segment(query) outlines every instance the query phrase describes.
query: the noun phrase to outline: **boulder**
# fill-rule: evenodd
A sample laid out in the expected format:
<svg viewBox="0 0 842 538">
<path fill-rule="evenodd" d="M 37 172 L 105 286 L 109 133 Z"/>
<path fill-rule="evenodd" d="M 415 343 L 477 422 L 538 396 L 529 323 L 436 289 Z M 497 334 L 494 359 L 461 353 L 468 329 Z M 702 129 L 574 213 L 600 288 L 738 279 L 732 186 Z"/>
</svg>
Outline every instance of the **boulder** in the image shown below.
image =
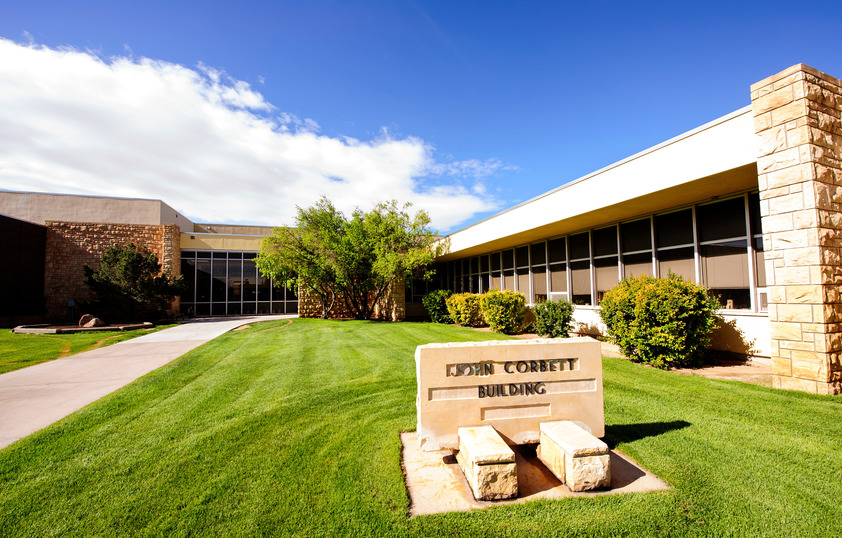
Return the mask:
<svg viewBox="0 0 842 538">
<path fill-rule="evenodd" d="M 83 327 L 101 327 L 106 325 L 104 321 L 99 318 L 95 317 L 92 317 L 88 322 L 83 325 Z"/>
<path fill-rule="evenodd" d="M 89 314 L 84 314 L 80 319 L 78 323 L 79 326 L 82 327 L 86 326 L 87 322 L 88 323 L 95 317 Z"/>
</svg>

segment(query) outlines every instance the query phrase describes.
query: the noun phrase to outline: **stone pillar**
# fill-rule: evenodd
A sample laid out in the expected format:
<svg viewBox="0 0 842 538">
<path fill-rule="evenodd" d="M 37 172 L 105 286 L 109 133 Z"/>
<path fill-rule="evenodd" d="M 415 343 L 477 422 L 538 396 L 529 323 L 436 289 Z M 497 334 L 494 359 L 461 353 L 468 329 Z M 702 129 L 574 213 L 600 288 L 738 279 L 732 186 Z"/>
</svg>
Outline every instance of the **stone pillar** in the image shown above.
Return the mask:
<svg viewBox="0 0 842 538">
<path fill-rule="evenodd" d="M 755 130 L 759 140 L 757 164 L 766 265 L 774 387 L 824 394 L 842 394 L 842 299 L 839 286 L 842 282 L 842 260 L 840 256 L 842 220 L 842 81 L 800 63 L 751 86 Z"/>
</svg>

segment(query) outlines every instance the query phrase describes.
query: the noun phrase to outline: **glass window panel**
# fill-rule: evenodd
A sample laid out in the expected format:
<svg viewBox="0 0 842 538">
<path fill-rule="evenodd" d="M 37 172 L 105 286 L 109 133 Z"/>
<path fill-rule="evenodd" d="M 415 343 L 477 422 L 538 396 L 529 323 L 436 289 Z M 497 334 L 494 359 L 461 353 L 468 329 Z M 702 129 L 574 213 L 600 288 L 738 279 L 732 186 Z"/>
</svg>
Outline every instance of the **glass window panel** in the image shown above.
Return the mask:
<svg viewBox="0 0 842 538">
<path fill-rule="evenodd" d="M 197 257 L 197 258 L 206 259 L 210 259 L 211 257 L 211 252 L 209 251 L 200 251 L 196 253 Z"/>
<path fill-rule="evenodd" d="M 252 315 L 256 313 L 256 304 L 253 302 L 244 302 L 242 305 L 242 314 L 245 315 Z"/>
<path fill-rule="evenodd" d="M 212 295 L 211 297 L 213 302 L 224 302 L 226 299 L 227 281 L 226 283 L 227 259 L 213 259 L 212 264 L 212 279 L 211 283 L 212 289 Z"/>
<path fill-rule="evenodd" d="M 257 278 L 258 294 L 258 301 L 269 301 L 271 298 L 271 280 L 268 278 L 259 274 L 258 274 Z"/>
<path fill-rule="evenodd" d="M 229 260 L 236 259 L 242 259 L 242 253 L 240 252 L 228 252 L 228 258 Z"/>
<path fill-rule="evenodd" d="M 490 255 L 491 263 L 491 270 L 494 271 L 498 271 L 501 269 L 500 260 L 500 253 L 493 253 Z"/>
<path fill-rule="evenodd" d="M 547 275 L 545 267 L 538 267 L 533 269 L 533 279 L 532 283 L 533 295 L 533 303 L 538 303 L 547 300 Z"/>
<path fill-rule="evenodd" d="M 247 253 L 243 253 L 243 259 L 253 259 L 256 257 L 256 253 L 251 253 L 245 252 Z"/>
<path fill-rule="evenodd" d="M 658 252 L 658 257 L 659 273 L 661 277 L 667 277 L 670 271 L 690 281 L 695 281 L 695 270 L 694 251 L 693 247 L 686 247 Z"/>
<path fill-rule="evenodd" d="M 292 286 L 290 287 L 286 287 L 285 290 L 285 296 L 286 300 L 297 300 L 297 286 Z"/>
<path fill-rule="evenodd" d="M 590 249 L 589 248 L 589 236 L 587 232 L 574 235 L 569 237 L 569 242 L 570 256 L 571 260 L 589 258 Z"/>
<path fill-rule="evenodd" d="M 514 265 L 514 261 L 513 255 L 514 257 L 514 252 L 511 248 L 510 250 L 506 250 L 502 252 L 502 259 L 503 269 L 512 269 Z"/>
<path fill-rule="evenodd" d="M 610 258 L 601 258 L 594 261 L 595 281 L 597 296 L 597 305 L 600 302 L 604 293 L 619 283 L 618 257 L 612 257 Z"/>
<path fill-rule="evenodd" d="M 286 305 L 286 313 L 294 313 L 292 314 L 298 313 L 298 303 L 296 302 L 287 302 Z"/>
<path fill-rule="evenodd" d="M 226 315 L 226 305 L 223 301 L 223 303 L 212 303 L 211 315 L 216 316 L 222 316 Z"/>
<path fill-rule="evenodd" d="M 692 244 L 694 241 L 692 225 L 692 211 L 688 209 L 663 215 L 659 215 L 655 216 L 656 246 L 661 247 L 675 246 L 686 244 Z"/>
<path fill-rule="evenodd" d="M 473 275 L 471 276 L 470 277 L 470 287 L 469 291 L 472 293 L 481 293 L 479 286 L 479 276 L 477 275 Z"/>
<path fill-rule="evenodd" d="M 566 264 L 555 264 L 550 266 L 551 286 L 551 291 L 555 293 L 563 292 L 567 292 L 567 283 Z"/>
<path fill-rule="evenodd" d="M 228 264 L 228 302 L 240 302 L 242 297 L 242 286 L 243 280 L 241 264 L 241 260 L 230 260 Z"/>
<path fill-rule="evenodd" d="M 623 252 L 629 252 L 645 250 L 651 250 L 651 235 L 650 220 L 646 219 L 627 223 L 621 224 L 621 239 Z"/>
<path fill-rule="evenodd" d="M 227 258 L 227 252 L 223 251 L 214 251 L 213 253 L 212 251 L 212 256 L 213 260 L 226 260 Z"/>
<path fill-rule="evenodd" d="M 516 249 L 516 259 L 517 267 L 524 267 L 529 265 L 529 250 L 527 246 L 523 246 Z"/>
<path fill-rule="evenodd" d="M 469 275 L 463 275 L 460 282 L 460 291 L 463 292 L 470 292 L 470 279 Z"/>
<path fill-rule="evenodd" d="M 211 264 L 210 260 L 200 259 L 196 263 L 197 272 L 196 275 L 196 302 L 210 302 L 211 276 Z"/>
<path fill-rule="evenodd" d="M 745 309 L 750 308 L 747 245 L 746 241 L 734 241 L 712 245 L 705 245 L 701 247 L 703 275 L 703 283 L 709 288 L 710 292 L 718 298 L 723 308 L 730 309 Z"/>
<path fill-rule="evenodd" d="M 533 266 L 540 265 L 544 265 L 546 262 L 546 247 L 545 243 L 541 242 L 532 244 L 531 249 L 531 262 Z"/>
<path fill-rule="evenodd" d="M 617 233 L 616 226 L 606 228 L 596 229 L 592 231 L 593 255 L 597 256 L 616 255 L 618 251 L 617 246 Z"/>
<path fill-rule="evenodd" d="M 760 207 L 760 200 L 759 193 L 748 193 L 748 202 L 752 234 L 762 234 Z"/>
<path fill-rule="evenodd" d="M 284 312 L 284 303 L 282 302 L 273 302 L 272 305 L 272 313 L 275 314 L 283 314 Z"/>
<path fill-rule="evenodd" d="M 529 278 L 529 269 L 522 268 L 517 270 L 517 290 L 524 295 L 527 299 L 530 297 Z"/>
<path fill-rule="evenodd" d="M 578 305 L 591 305 L 591 299 L 590 265 L 589 261 L 570 262 L 572 289 L 572 303 Z"/>
<path fill-rule="evenodd" d="M 763 249 L 763 243 L 762 238 L 758 237 L 753 239 L 754 240 L 756 281 L 756 287 L 767 287 L 765 261 L 765 257 Z"/>
<path fill-rule="evenodd" d="M 490 287 L 494 289 L 502 290 L 502 280 L 501 275 L 498 271 L 498 273 L 492 273 L 491 278 Z"/>
<path fill-rule="evenodd" d="M 623 275 L 625 279 L 632 276 L 646 275 L 653 276 L 652 254 L 648 253 L 638 253 L 640 254 L 623 255 L 624 269 Z"/>
<path fill-rule="evenodd" d="M 267 314 L 271 313 L 271 306 L 269 302 L 259 302 L 257 308 L 257 313 L 260 314 Z"/>
<path fill-rule="evenodd" d="M 479 262 L 477 257 L 474 257 L 470 259 L 470 273 L 473 274 L 477 274 L 479 271 Z"/>
<path fill-rule="evenodd" d="M 746 236 L 745 203 L 743 197 L 710 204 L 698 206 L 696 210 L 696 216 L 700 243 L 704 242 Z"/>
<path fill-rule="evenodd" d="M 550 263 L 557 262 L 562 262 L 566 261 L 565 244 L 566 243 L 565 238 L 559 238 L 557 239 L 553 239 L 548 242 L 549 259 Z"/>
<path fill-rule="evenodd" d="M 186 259 L 182 257 L 181 262 L 181 271 L 186 287 L 185 293 L 181 295 L 181 301 L 193 303 L 196 284 L 195 279 L 195 265 L 196 263 L 194 259 Z"/>
<path fill-rule="evenodd" d="M 196 316 L 210 316 L 210 303 L 203 303 L 201 304 L 196 304 L 195 308 Z"/>
<path fill-rule="evenodd" d="M 242 276 L 243 286 L 242 291 L 243 301 L 249 301 L 253 302 L 256 300 L 257 272 L 255 264 L 253 260 L 247 260 L 243 259 L 243 272 Z"/>
<path fill-rule="evenodd" d="M 514 281 L 515 283 L 514 276 L 514 270 L 504 270 L 503 273 L 503 282 L 505 290 L 515 290 Z"/>
<path fill-rule="evenodd" d="M 229 302 L 227 305 L 227 315 L 240 315 L 241 313 L 241 304 L 239 303 Z"/>
<path fill-rule="evenodd" d="M 482 255 L 484 256 L 480 256 L 480 269 L 482 273 L 487 273 L 489 270 L 489 256 L 487 255 Z"/>
</svg>

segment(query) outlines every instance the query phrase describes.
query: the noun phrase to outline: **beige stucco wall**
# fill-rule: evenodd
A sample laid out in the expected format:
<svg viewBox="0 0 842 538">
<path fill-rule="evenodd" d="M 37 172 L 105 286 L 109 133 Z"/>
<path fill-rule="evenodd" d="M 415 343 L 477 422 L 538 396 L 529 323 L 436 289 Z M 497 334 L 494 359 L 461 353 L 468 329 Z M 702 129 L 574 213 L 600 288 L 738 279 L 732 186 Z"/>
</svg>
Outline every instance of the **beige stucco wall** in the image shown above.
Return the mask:
<svg viewBox="0 0 842 538">
<path fill-rule="evenodd" d="M 260 236 L 208 233 L 181 233 L 181 249 L 214 250 L 253 251 L 259 251 L 262 237 Z"/>
<path fill-rule="evenodd" d="M 157 200 L 89 196 L 58 194 L 0 191 L 0 214 L 43 225 L 47 221 L 88 223 L 125 224 L 149 225 L 176 224 L 180 229 L 193 230 L 193 224 L 189 219 L 161 201 Z"/>
</svg>

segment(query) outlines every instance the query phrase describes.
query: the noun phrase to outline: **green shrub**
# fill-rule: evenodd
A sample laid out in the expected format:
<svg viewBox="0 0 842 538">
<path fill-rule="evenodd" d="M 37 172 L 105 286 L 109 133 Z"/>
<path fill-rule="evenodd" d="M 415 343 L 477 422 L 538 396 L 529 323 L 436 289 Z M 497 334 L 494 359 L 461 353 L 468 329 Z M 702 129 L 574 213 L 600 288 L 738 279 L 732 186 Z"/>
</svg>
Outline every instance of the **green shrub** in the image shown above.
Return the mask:
<svg viewBox="0 0 842 538">
<path fill-rule="evenodd" d="M 453 293 L 449 290 L 434 290 L 423 296 L 422 303 L 428 314 L 432 322 L 437 323 L 454 323 L 448 312 L 446 301 Z"/>
<path fill-rule="evenodd" d="M 446 304 L 448 312 L 453 322 L 463 326 L 467 326 L 474 327 L 483 325 L 483 320 L 478 295 L 469 293 L 461 293 L 452 295 L 446 299 Z"/>
<path fill-rule="evenodd" d="M 540 336 L 553 338 L 562 337 L 569 337 L 569 332 L 571 328 L 573 306 L 569 301 L 561 300 L 556 301 L 547 301 L 537 304 L 533 308 L 536 317 L 535 328 L 535 332 Z"/>
<path fill-rule="evenodd" d="M 520 330 L 524 319 L 525 307 L 525 296 L 520 293 L 508 290 L 503 292 L 493 289 L 479 296 L 483 318 L 492 331 L 507 334 L 514 334 Z"/>
<path fill-rule="evenodd" d="M 669 278 L 656 278 L 645 275 L 626 279 L 605 294 L 600 304 L 600 315 L 610 334 L 628 357 L 636 362 L 641 362 L 661 368 L 693 366 L 700 363 L 704 352 L 710 342 L 710 335 L 716 324 L 716 311 L 719 306 L 716 298 L 709 296 L 705 287 L 684 280 L 681 276 L 670 273 Z"/>
</svg>

